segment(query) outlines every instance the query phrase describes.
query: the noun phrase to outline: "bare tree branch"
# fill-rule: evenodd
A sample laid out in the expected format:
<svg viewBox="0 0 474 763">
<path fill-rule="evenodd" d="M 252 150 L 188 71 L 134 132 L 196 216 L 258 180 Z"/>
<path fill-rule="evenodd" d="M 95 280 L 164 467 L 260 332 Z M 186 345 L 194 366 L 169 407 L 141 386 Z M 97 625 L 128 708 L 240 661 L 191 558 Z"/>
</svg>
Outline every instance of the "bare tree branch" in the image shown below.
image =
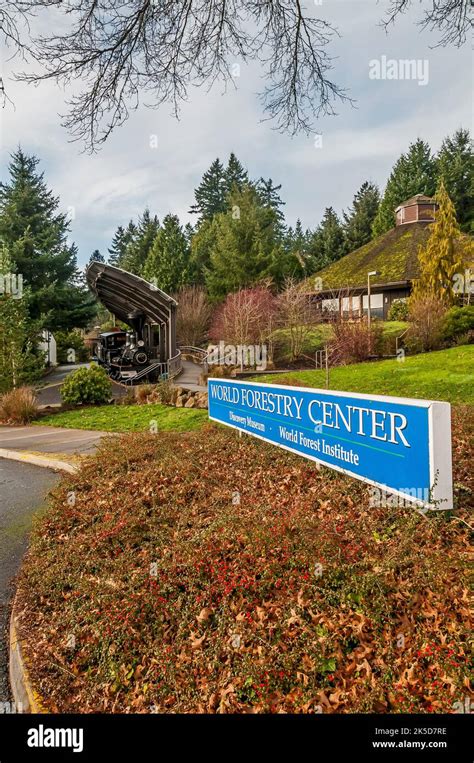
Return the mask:
<svg viewBox="0 0 474 763">
<path fill-rule="evenodd" d="M 470 17 L 471 0 L 417 0 L 421 4 L 430 6 L 424 9 L 423 19 L 418 23 L 424 28 L 437 31 L 442 34 L 437 45 L 442 46 L 453 44 L 459 47 L 466 42 L 468 32 L 472 24 Z M 386 29 L 395 22 L 398 16 L 408 11 L 413 4 L 413 0 L 390 0 L 383 25 Z"/>
<path fill-rule="evenodd" d="M 301 0 L 0 0 L 0 33 L 9 47 L 39 65 L 39 71 L 17 74 L 18 79 L 31 83 L 52 80 L 64 86 L 75 85 L 78 91 L 68 102 L 69 110 L 62 120 L 74 139 L 82 142 L 91 152 L 105 142 L 113 130 L 124 123 L 142 100 L 150 95 L 152 107 L 170 103 L 174 115 L 178 118 L 181 104 L 187 99 L 189 86 L 211 86 L 217 81 L 235 84 L 232 65 L 254 60 L 261 61 L 266 84 L 261 95 L 265 118 L 273 121 L 277 129 L 291 133 L 314 131 L 313 120 L 335 112 L 335 103 L 352 100 L 331 78 L 332 60 L 327 50 L 338 31 L 328 22 L 311 14 Z M 427 6 L 423 24 L 441 30 L 441 44 L 462 44 L 468 27 L 468 0 L 418 0 Z M 32 37 L 29 25 L 31 18 L 47 10 L 48 29 L 66 31 Z M 388 26 L 411 6 L 413 0 L 389 0 L 388 16 L 383 23 Z M 21 39 L 20 26 L 27 29 L 27 44 Z"/>
<path fill-rule="evenodd" d="M 325 50 L 336 31 L 329 23 L 308 16 L 299 0 L 95 0 L 16 0 L 23 14 L 35 14 L 46 6 L 68 20 L 69 27 L 66 33 L 38 36 L 31 42 L 30 57 L 40 65 L 40 72 L 17 74 L 19 79 L 32 83 L 50 79 L 63 85 L 80 84 L 80 91 L 68 101 L 69 110 L 62 122 L 74 138 L 84 142 L 87 150 L 93 150 L 106 140 L 115 127 L 122 125 L 144 96 L 150 95 L 154 108 L 169 102 L 175 116 L 179 116 L 180 104 L 187 99 L 189 85 L 210 87 L 218 80 L 224 83 L 235 82 L 232 75 L 232 65 L 256 59 L 264 63 L 264 76 L 269 82 L 262 96 L 266 117 L 275 121 L 278 129 L 293 132 L 311 130 L 313 117 L 332 113 L 335 100 L 349 100 L 344 92 L 327 77 L 332 63 Z M 50 27 L 57 29 L 52 15 Z"/>
</svg>

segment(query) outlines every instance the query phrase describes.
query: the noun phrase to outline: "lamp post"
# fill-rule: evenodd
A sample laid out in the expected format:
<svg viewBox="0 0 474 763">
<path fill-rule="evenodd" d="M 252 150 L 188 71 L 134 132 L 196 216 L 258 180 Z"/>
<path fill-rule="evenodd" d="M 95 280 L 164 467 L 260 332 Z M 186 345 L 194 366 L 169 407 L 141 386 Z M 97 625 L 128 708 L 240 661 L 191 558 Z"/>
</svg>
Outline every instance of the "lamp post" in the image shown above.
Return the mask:
<svg viewBox="0 0 474 763">
<path fill-rule="evenodd" d="M 378 271 L 375 270 L 368 272 L 367 276 L 368 298 L 368 314 L 367 312 L 368 317 L 367 321 L 368 333 L 368 350 L 370 356 L 371 350 L 371 342 L 372 344 L 371 337 L 371 293 L 370 288 L 371 286 L 370 281 L 371 277 L 379 275 Z"/>
<path fill-rule="evenodd" d="M 371 327 L 371 286 L 370 279 L 371 277 L 379 275 L 378 271 L 375 270 L 368 272 L 367 277 L 368 304 L 367 323 L 369 331 Z"/>
</svg>

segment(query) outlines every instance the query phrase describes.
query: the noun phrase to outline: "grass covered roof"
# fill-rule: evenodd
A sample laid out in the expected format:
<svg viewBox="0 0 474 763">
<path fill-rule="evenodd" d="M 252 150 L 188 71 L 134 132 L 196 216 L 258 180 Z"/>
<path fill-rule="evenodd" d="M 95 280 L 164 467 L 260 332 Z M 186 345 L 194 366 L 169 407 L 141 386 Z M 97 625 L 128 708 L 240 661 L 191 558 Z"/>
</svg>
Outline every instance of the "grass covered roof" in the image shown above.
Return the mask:
<svg viewBox="0 0 474 763">
<path fill-rule="evenodd" d="M 425 245 L 429 236 L 431 227 L 427 222 L 415 222 L 396 227 L 320 270 L 304 282 L 305 291 L 314 291 L 314 278 L 321 277 L 323 290 L 350 287 L 364 287 L 367 282 L 367 271 L 377 270 L 379 274 L 374 280 L 378 285 L 412 280 L 418 276 L 418 252 L 420 247 Z M 465 249 L 466 262 L 473 262 L 473 238 L 462 233 L 456 245 Z"/>
</svg>

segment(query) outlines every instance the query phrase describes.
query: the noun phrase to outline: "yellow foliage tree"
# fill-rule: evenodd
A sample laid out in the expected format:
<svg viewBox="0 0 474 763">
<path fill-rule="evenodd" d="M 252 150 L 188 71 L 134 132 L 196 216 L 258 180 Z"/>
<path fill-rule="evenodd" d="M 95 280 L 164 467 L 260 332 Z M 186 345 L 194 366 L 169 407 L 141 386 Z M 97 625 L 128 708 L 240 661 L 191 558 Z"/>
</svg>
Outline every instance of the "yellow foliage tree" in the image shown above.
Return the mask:
<svg viewBox="0 0 474 763">
<path fill-rule="evenodd" d="M 463 248 L 460 244 L 460 231 L 456 218 L 455 208 L 446 190 L 442 179 L 436 192 L 435 199 L 439 206 L 426 245 L 419 250 L 420 276 L 414 283 L 411 299 L 415 300 L 427 296 L 438 298 L 449 304 L 454 303 L 456 277 L 464 273 L 465 267 Z"/>
</svg>

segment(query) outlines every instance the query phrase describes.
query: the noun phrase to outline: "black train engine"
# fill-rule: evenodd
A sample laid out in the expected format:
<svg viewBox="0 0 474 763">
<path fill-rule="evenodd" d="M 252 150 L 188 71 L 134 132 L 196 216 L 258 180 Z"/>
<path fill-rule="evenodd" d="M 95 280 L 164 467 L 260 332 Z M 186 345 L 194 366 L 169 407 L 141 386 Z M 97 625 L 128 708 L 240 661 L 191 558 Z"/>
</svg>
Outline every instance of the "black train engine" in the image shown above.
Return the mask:
<svg viewBox="0 0 474 763">
<path fill-rule="evenodd" d="M 96 353 L 98 363 L 104 368 L 112 379 L 123 382 L 128 382 L 133 384 L 135 377 L 142 379 L 146 378 L 153 382 L 159 377 L 161 365 L 157 359 L 158 355 L 158 347 L 145 343 L 143 330 L 144 324 L 144 315 L 137 310 L 127 316 L 127 322 L 132 326 L 132 330 L 127 331 L 121 330 L 105 332 L 99 335 Z"/>
</svg>

